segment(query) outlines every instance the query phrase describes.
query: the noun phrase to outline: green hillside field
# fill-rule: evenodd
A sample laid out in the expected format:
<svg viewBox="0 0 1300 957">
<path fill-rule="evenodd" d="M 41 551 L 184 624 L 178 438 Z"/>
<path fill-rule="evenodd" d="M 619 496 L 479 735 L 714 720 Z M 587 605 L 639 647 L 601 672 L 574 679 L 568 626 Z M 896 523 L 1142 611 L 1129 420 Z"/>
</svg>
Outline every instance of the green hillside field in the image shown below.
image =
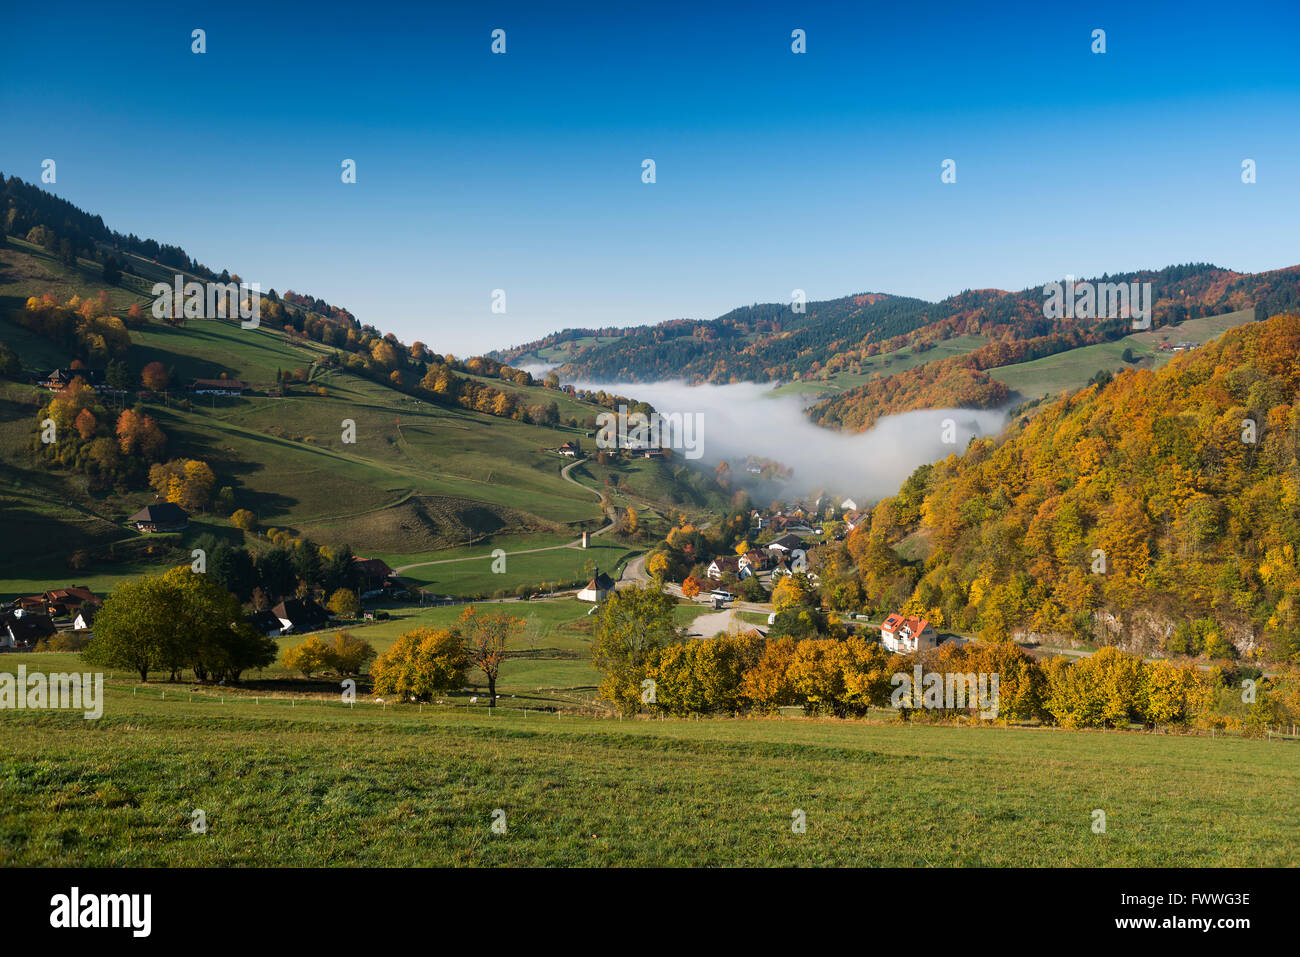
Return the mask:
<svg viewBox="0 0 1300 957">
<path fill-rule="evenodd" d="M 1115 372 L 1125 367 L 1158 368 L 1168 363 L 1175 353 L 1158 351 L 1161 342 L 1193 341 L 1203 345 L 1227 329 L 1255 320 L 1254 310 L 1244 310 L 1208 317 L 1186 320 L 1180 324 L 1132 334 L 1116 341 L 1081 347 L 1038 359 L 991 369 L 989 375 L 1006 384 L 1023 399 L 1032 399 L 1081 388 L 1099 371 Z M 1136 361 L 1127 364 L 1121 355 L 1129 347 Z"/>
<path fill-rule="evenodd" d="M 559 474 L 567 461 L 549 451 L 568 439 L 587 437 L 567 427 L 547 428 L 421 400 L 354 374 L 312 367 L 329 350 L 317 343 L 267 328 L 244 330 L 235 322 L 199 320 L 177 329 L 156 322 L 132 331 L 131 366 L 160 361 L 174 371 L 174 384 L 226 375 L 266 389 L 281 370 L 310 369 L 311 383 L 293 387 L 285 397 L 196 398 L 190 403 L 178 389 L 146 407 L 169 438 L 169 456 L 199 458 L 212 465 L 220 485 L 234 488 L 238 507 L 255 511 L 261 528 L 286 528 L 329 545 L 349 544 L 360 554 L 378 554 L 395 566 L 458 556 L 448 550 L 467 544 L 510 550 L 564 544 L 605 524 L 597 492 L 606 480 L 618 480 L 611 502 L 641 508 L 650 529 L 672 507 L 697 509 L 714 504 L 668 462 L 637 460 L 579 467 L 571 483 Z M 41 470 L 27 452 L 38 410 L 49 394 L 23 382 L 0 381 L 0 452 L 7 466 L 0 478 L 0 493 L 10 533 L 0 545 L 0 597 L 62 585 L 70 577 L 99 589 L 160 562 L 166 539 L 148 541 L 123 525 L 124 519 L 154 498 L 149 490 L 92 494 L 78 475 Z M 60 298 L 98 292 L 91 269 L 74 270 L 31 249 L 4 248 L 6 302 L 12 308 L 50 282 Z M 574 549 L 521 558 L 508 576 L 492 576 L 493 589 L 527 583 L 529 574 L 551 581 L 576 579 L 587 560 Z M 18 353 L 25 371 L 43 371 L 69 361 L 51 343 L 0 317 L 0 338 Z M 529 405 L 556 401 L 565 420 L 598 411 L 560 392 L 510 385 Z M 469 594 L 485 579 L 467 565 L 455 565 L 424 583 Z M 217 515 L 200 515 L 178 546 L 207 530 L 243 537 Z M 66 562 L 73 551 L 90 551 L 96 558 L 73 574 Z M 603 568 L 616 566 L 631 550 L 609 548 L 598 558 Z M 343 443 L 344 420 L 355 423 L 355 443 Z"/>
<path fill-rule="evenodd" d="M 1300 829 L 1292 808 L 1300 774 L 1291 743 L 1256 739 L 908 724 L 890 718 L 856 721 L 803 719 L 623 720 L 536 708 L 535 700 L 508 697 L 492 712 L 462 696 L 442 706 L 397 705 L 363 699 L 350 708 L 333 693 L 312 699 L 262 691 L 135 684 L 118 674 L 107 682 L 104 716 L 95 721 L 67 712 L 6 711 L 0 749 L 0 866 L 417 866 L 440 865 L 548 866 L 886 865 L 897 866 L 1295 866 Z M 75 655 L 6 655 L 0 669 L 71 670 Z M 209 832 L 191 833 L 191 811 L 204 810 Z M 506 814 L 506 834 L 490 830 L 496 809 Z M 1094 810 L 1106 813 L 1106 833 L 1092 832 Z M 791 831 L 794 811 L 806 815 L 806 834 Z"/>
</svg>

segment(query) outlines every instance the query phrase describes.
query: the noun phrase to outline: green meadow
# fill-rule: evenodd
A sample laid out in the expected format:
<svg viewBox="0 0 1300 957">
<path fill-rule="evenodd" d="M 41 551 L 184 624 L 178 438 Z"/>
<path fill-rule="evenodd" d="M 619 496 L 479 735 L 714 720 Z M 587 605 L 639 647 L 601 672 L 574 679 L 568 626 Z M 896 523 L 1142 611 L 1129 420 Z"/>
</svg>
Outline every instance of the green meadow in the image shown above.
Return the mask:
<svg viewBox="0 0 1300 957">
<path fill-rule="evenodd" d="M 132 684 L 118 675 L 108 685 L 103 718 L 91 721 L 67 712 L 0 712 L 0 866 L 709 866 L 754 865 L 944 866 L 1294 866 L 1300 839 L 1294 804 L 1300 773 L 1293 744 L 1267 740 L 804 719 L 620 720 L 524 709 L 517 699 L 492 711 L 463 699 L 441 707 L 318 699 Z M 10 655 L 1 663 L 58 670 L 76 665 L 71 656 Z M 205 812 L 207 834 L 190 831 L 194 810 Z M 1096 810 L 1105 811 L 1106 833 L 1093 833 Z M 807 824 L 803 834 L 791 829 L 798 810 Z"/>
<path fill-rule="evenodd" d="M 1158 368 L 1168 363 L 1177 354 L 1159 351 L 1159 343 L 1167 342 L 1191 341 L 1204 344 L 1228 329 L 1254 320 L 1253 309 L 1187 320 L 1177 325 L 1161 327 L 1151 331 L 1134 333 L 1119 340 L 1081 347 L 1038 359 L 1009 365 L 990 370 L 990 375 L 1006 384 L 1023 399 L 1032 399 L 1082 387 L 1099 371 L 1115 372 L 1125 368 Z M 1123 358 L 1124 349 L 1131 349 L 1135 362 L 1126 362 Z"/>
<path fill-rule="evenodd" d="M 329 545 L 349 544 L 357 553 L 381 556 L 395 566 L 566 544 L 605 525 L 599 494 L 621 509 L 636 508 L 646 536 L 666 532 L 669 510 L 703 511 L 717 504 L 675 463 L 645 460 L 579 464 L 570 482 L 560 472 L 569 461 L 547 450 L 587 434 L 565 426 L 547 428 L 424 401 L 361 377 L 312 365 L 330 349 L 268 328 L 245 330 L 232 321 L 190 321 L 181 329 L 154 322 L 132 331 L 131 366 L 160 361 L 173 371 L 174 390 L 146 407 L 170 439 L 168 456 L 202 458 L 235 493 L 237 506 L 255 512 L 261 531 L 280 527 Z M 83 476 L 39 468 L 28 456 L 37 412 L 49 394 L 22 382 L 0 381 L 0 501 L 8 531 L 0 545 L 0 597 L 31 593 L 74 581 L 102 592 L 125 577 L 174 565 L 197 536 L 208 531 L 236 540 L 244 538 L 217 515 L 198 515 L 188 533 L 165 540 L 146 541 L 125 525 L 126 518 L 153 499 L 151 490 L 91 490 Z M 586 555 L 573 548 L 511 557 L 506 575 L 493 575 L 489 560 L 426 565 L 412 575 L 419 583 L 446 594 L 470 594 L 578 579 L 589 559 L 612 571 L 638 550 L 597 539 Z M 0 314 L 47 290 L 61 298 L 95 295 L 102 284 L 95 264 L 64 265 L 37 247 L 13 239 L 0 252 Z M 282 370 L 309 369 L 310 383 L 292 386 L 284 397 L 186 398 L 182 387 L 194 378 L 238 377 L 264 390 Z M 51 343 L 0 317 L 0 337 L 18 353 L 26 371 L 42 371 L 69 361 Z M 588 418 L 597 408 L 539 386 L 520 387 L 490 380 L 530 405 L 556 401 L 563 420 Z M 148 301 L 124 289 L 112 288 L 115 309 Z M 138 258 L 132 263 L 144 279 L 160 278 L 166 270 Z M 344 421 L 355 427 L 355 442 L 344 442 Z M 85 556 L 74 568 L 68 558 L 78 552 Z"/>
</svg>

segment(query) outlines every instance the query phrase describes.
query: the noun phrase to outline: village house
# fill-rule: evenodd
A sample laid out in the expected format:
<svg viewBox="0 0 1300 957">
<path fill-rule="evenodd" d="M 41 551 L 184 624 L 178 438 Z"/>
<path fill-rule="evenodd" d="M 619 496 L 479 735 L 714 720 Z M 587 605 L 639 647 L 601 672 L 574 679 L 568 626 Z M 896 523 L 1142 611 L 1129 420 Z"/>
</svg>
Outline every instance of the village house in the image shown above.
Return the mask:
<svg viewBox="0 0 1300 957">
<path fill-rule="evenodd" d="M 278 637 L 282 631 L 282 625 L 280 619 L 269 610 L 264 610 L 247 616 L 246 621 L 260 634 L 270 637 Z"/>
<path fill-rule="evenodd" d="M 859 508 L 858 504 L 851 498 L 845 498 L 840 504 L 840 509 L 845 512 L 856 512 Z"/>
<path fill-rule="evenodd" d="M 769 563 L 767 554 L 752 550 L 739 557 L 737 575 L 743 580 L 767 568 Z"/>
<path fill-rule="evenodd" d="M 802 516 L 777 515 L 771 519 L 768 525 L 773 531 L 801 534 L 809 534 L 814 531 L 813 527 L 807 523 Z"/>
<path fill-rule="evenodd" d="M 361 557 L 354 557 L 354 564 L 360 580 L 361 586 L 360 593 L 363 598 L 380 594 L 391 582 L 391 578 L 394 573 L 392 568 L 380 559 L 369 559 Z"/>
<path fill-rule="evenodd" d="M 581 453 L 580 445 L 577 441 L 569 442 L 565 441 L 558 449 L 558 453 L 562 456 L 574 458 L 578 457 Z"/>
<path fill-rule="evenodd" d="M 769 554 L 776 556 L 783 556 L 803 547 L 805 541 L 795 534 L 785 534 L 770 542 L 766 547 Z"/>
<path fill-rule="evenodd" d="M 851 532 L 864 522 L 870 518 L 869 513 L 859 510 L 854 510 L 844 515 L 843 520 L 846 531 Z"/>
<path fill-rule="evenodd" d="M 189 387 L 189 391 L 197 395 L 226 396 L 239 396 L 247 391 L 251 391 L 251 387 L 243 381 L 234 379 L 196 379 Z"/>
<path fill-rule="evenodd" d="M 73 619 L 73 628 L 77 630 L 89 630 L 93 628 L 94 621 L 100 606 L 97 604 L 88 604 L 82 606 Z"/>
<path fill-rule="evenodd" d="M 606 599 L 615 589 L 615 583 L 609 576 L 598 571 L 584 589 L 578 591 L 577 598 L 582 601 L 598 603 Z"/>
<path fill-rule="evenodd" d="M 328 623 L 329 615 L 313 598 L 295 598 L 282 601 L 271 609 L 271 613 L 281 624 L 281 634 L 302 633 L 323 627 Z"/>
<path fill-rule="evenodd" d="M 68 386 L 76 378 L 81 378 L 85 384 L 97 390 L 101 390 L 105 388 L 103 371 L 86 369 L 65 369 L 57 368 L 36 380 L 37 385 L 52 391 L 60 391 Z"/>
<path fill-rule="evenodd" d="M 937 632 L 928 620 L 915 617 L 905 617 L 899 613 L 893 613 L 886 618 L 881 627 L 881 639 L 886 648 L 892 652 L 901 653 L 910 653 L 936 648 L 939 642 Z"/>
<path fill-rule="evenodd" d="M 86 620 L 90 620 L 102 602 L 86 586 L 71 586 L 69 587 L 49 590 L 39 595 L 27 596 L 18 599 L 14 602 L 15 608 L 29 615 L 44 616 L 52 619 L 86 615 Z M 79 625 L 75 627 L 89 627 Z"/>
<path fill-rule="evenodd" d="M 128 519 L 140 532 L 149 533 L 180 531 L 188 526 L 189 513 L 175 503 L 163 502 L 147 506 Z"/>
<path fill-rule="evenodd" d="M 0 644 L 11 650 L 31 649 L 40 639 L 53 636 L 57 630 L 51 617 L 45 614 L 27 612 L 20 607 L 0 614 Z"/>
<path fill-rule="evenodd" d="M 41 597 L 44 601 L 46 613 L 54 617 L 65 617 L 85 608 L 98 606 L 102 602 L 86 586 L 71 586 L 64 588 L 45 591 Z"/>
<path fill-rule="evenodd" d="M 709 578 L 715 580 L 720 580 L 727 574 L 737 575 L 739 571 L 739 558 L 735 556 L 721 556 L 713 561 L 707 568 L 706 573 Z"/>
</svg>

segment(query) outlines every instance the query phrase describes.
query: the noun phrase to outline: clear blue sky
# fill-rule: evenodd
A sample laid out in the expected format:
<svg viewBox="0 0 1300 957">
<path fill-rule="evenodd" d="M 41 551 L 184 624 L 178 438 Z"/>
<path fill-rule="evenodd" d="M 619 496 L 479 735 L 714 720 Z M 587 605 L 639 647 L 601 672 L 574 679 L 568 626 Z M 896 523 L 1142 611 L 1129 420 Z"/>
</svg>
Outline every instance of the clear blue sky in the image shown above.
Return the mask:
<svg viewBox="0 0 1300 957">
<path fill-rule="evenodd" d="M 181 245 L 202 262 L 272 287 L 316 294 L 401 337 L 462 354 L 524 341 L 563 327 L 710 317 L 754 301 L 786 300 L 797 286 L 814 299 L 875 290 L 937 299 L 968 287 L 1022 288 L 1055 278 L 1202 260 L 1249 272 L 1300 263 L 1300 5 L 1179 3 L 1137 9 L 1131 4 L 821 4 L 713 5 L 656 2 L 598 5 L 378 3 L 279 11 L 273 3 L 226 2 L 179 11 L 169 3 L 16 5 L 7 11 L 0 75 L 0 171 L 38 182 L 42 158 L 58 161 L 56 192 L 122 230 Z M 490 54 L 490 31 L 507 30 L 507 55 Z M 358 161 L 358 184 L 340 183 L 342 159 Z M 807 30 L 808 53 L 790 53 L 790 31 Z M 490 313 L 492 289 L 507 290 L 507 315 Z M 191 54 L 190 31 L 206 29 L 208 53 Z M 940 163 L 957 160 L 957 184 L 940 184 Z M 1242 185 L 1240 163 L 1257 160 L 1258 183 Z M 1107 53 L 1090 53 L 1092 29 L 1106 29 Z M 641 183 L 641 161 L 656 159 L 658 183 Z"/>
</svg>

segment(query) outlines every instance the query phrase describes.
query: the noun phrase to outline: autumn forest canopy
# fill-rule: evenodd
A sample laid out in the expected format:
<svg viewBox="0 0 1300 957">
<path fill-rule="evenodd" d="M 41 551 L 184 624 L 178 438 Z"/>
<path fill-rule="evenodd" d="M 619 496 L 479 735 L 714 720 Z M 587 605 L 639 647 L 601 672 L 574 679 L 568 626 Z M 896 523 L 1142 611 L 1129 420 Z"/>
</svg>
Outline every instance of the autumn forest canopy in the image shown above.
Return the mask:
<svg viewBox="0 0 1300 957">
<path fill-rule="evenodd" d="M 895 496 L 883 500 L 847 543 L 870 593 L 892 591 L 950 627 L 994 639 L 1050 633 L 1097 641 L 1124 630 L 1156 651 L 1213 655 L 1255 639 L 1277 660 L 1300 657 L 1300 405 L 1300 316 L 1286 315 L 1232 329 L 1206 347 L 1184 355 L 1160 371 L 1133 370 L 1060 399 L 996 438 L 974 439 L 964 453 L 918 470 Z M 911 536 L 927 543 L 928 557 L 915 564 L 900 563 L 892 546 Z"/>
</svg>

